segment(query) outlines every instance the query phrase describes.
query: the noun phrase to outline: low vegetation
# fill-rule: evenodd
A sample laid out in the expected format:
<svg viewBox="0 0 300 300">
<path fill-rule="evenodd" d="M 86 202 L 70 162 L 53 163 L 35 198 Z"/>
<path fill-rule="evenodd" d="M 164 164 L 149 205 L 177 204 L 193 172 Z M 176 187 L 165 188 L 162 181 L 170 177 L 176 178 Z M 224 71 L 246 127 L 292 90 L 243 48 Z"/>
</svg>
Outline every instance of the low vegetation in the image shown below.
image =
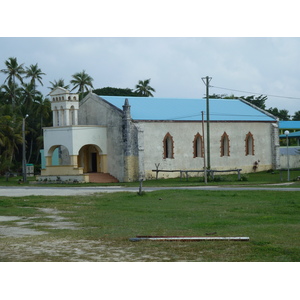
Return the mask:
<svg viewBox="0 0 300 300">
<path fill-rule="evenodd" d="M 250 185 L 273 184 L 281 184 L 287 181 L 287 171 L 270 170 L 268 171 L 251 173 L 247 174 L 242 174 L 239 181 L 237 174 L 221 175 L 214 176 L 214 179 L 209 178 L 207 185 Z M 23 184 L 24 185 L 47 185 L 51 184 L 51 186 L 105 186 L 110 185 L 135 186 L 139 186 L 139 182 L 115 183 L 78 183 L 61 181 L 59 177 L 55 180 L 51 182 L 47 181 L 35 181 L 35 177 L 28 177 L 26 183 L 22 183 L 22 177 L 18 176 L 8 178 L 4 176 L 0 178 L 0 186 L 11 186 Z M 155 179 L 143 181 L 143 186 L 192 186 L 205 185 L 203 176 L 199 177 L 179 178 L 168 178 L 155 180 Z M 290 170 L 290 180 L 295 184 L 300 184 L 299 178 L 300 176 L 300 169 L 296 170 Z"/>
</svg>

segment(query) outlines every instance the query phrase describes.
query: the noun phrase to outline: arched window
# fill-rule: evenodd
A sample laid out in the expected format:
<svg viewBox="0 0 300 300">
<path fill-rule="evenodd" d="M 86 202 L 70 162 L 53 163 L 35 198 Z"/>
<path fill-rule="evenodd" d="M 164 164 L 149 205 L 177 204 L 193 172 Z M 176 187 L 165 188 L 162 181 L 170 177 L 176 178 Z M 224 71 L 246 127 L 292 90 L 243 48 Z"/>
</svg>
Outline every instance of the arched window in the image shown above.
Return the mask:
<svg viewBox="0 0 300 300">
<path fill-rule="evenodd" d="M 171 133 L 167 133 L 165 137 L 164 136 L 163 145 L 163 149 L 164 151 L 163 156 L 165 158 L 174 158 L 174 144 L 173 137 L 169 134 Z"/>
<path fill-rule="evenodd" d="M 204 156 L 203 141 L 202 136 L 198 133 L 194 136 L 193 147 L 193 157 L 202 157 Z"/>
<path fill-rule="evenodd" d="M 230 151 L 229 138 L 226 132 L 224 132 L 221 138 L 221 157 L 226 156 L 230 156 Z"/>
<path fill-rule="evenodd" d="M 250 132 L 246 135 L 245 142 L 245 153 L 246 157 L 248 155 L 254 155 L 254 140 L 253 136 L 251 132 Z"/>
</svg>

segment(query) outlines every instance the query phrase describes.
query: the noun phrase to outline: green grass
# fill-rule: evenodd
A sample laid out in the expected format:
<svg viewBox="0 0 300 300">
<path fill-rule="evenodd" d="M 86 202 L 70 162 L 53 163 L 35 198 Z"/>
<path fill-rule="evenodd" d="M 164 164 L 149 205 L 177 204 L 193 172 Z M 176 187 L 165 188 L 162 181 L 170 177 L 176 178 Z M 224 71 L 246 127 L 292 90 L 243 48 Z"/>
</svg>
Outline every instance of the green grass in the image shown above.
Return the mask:
<svg viewBox="0 0 300 300">
<path fill-rule="evenodd" d="M 31 226 L 49 233 L 45 235 L 18 238 L 14 237 L 0 237 L 0 260 L 5 261 L 15 260 L 14 251 L 18 251 L 16 245 L 25 244 L 27 248 L 25 252 L 34 245 L 48 242 L 52 244 L 56 241 L 66 241 L 70 245 L 76 244 L 78 249 L 86 243 L 103 243 L 115 251 L 120 248 L 128 254 L 119 256 L 119 260 L 124 261 L 249 261 L 280 261 L 291 262 L 300 261 L 300 197 L 298 192 L 248 191 L 200 191 L 169 190 L 147 193 L 142 196 L 132 193 L 97 194 L 92 196 L 72 197 L 47 197 L 35 196 L 19 198 L 0 198 L 0 216 L 19 216 L 23 219 L 38 220 L 41 224 Z M 165 235 L 204 236 L 215 231 L 217 236 L 250 236 L 250 242 L 230 241 L 172 242 L 142 241 L 132 243 L 129 239 L 139 235 Z M 77 230 L 50 228 L 42 224 L 47 218 L 47 213 L 42 213 L 36 208 L 51 208 L 60 211 L 60 215 L 77 224 Z M 72 261 L 75 254 L 70 250 L 57 251 L 58 255 L 28 253 L 18 260 L 35 261 Z M 93 251 L 94 257 L 87 251 L 79 257 L 83 260 L 98 261 L 106 260 L 113 261 L 112 250 L 108 250 L 102 258 L 96 257 L 100 246 L 94 246 L 89 251 Z M 9 221 L 0 225 L 17 226 L 17 221 Z M 85 241 L 82 245 L 77 241 Z M 40 219 L 31 219 L 36 216 Z"/>
</svg>

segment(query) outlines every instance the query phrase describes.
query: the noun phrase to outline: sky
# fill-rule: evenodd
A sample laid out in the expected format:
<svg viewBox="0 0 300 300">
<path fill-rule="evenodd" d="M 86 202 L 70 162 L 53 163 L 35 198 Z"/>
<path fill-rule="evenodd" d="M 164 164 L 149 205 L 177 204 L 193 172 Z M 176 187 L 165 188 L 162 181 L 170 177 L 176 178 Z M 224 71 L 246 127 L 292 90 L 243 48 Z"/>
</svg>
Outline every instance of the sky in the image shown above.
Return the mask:
<svg viewBox="0 0 300 300">
<path fill-rule="evenodd" d="M 83 5 L 70 6 L 68 2 L 53 0 L 50 5 L 42 7 L 38 0 L 18 1 L 2 4 L 2 12 L 14 11 L 13 22 L 9 13 L 2 13 L 0 21 L 0 69 L 6 68 L 4 62 L 10 57 L 16 57 L 19 63 L 28 66 L 37 63 L 44 73 L 43 80 L 44 86 L 37 87 L 46 96 L 49 92 L 50 82 L 62 78 L 68 85 L 73 74 L 85 70 L 93 79 L 94 88 L 110 87 L 134 89 L 139 80 L 151 79 L 150 84 L 156 91 L 153 96 L 160 97 L 205 98 L 206 88 L 201 78 L 211 76 L 209 93 L 240 96 L 267 95 L 266 108 L 287 109 L 291 115 L 300 109 L 300 44 L 298 8 L 295 1 L 286 0 L 284 7 L 279 1 L 273 1 L 271 10 L 268 1 L 262 1 L 212 0 L 208 3 L 186 0 L 184 4 L 168 0 L 162 1 L 153 0 L 150 5 L 134 0 L 101 2 L 96 7 L 94 1 L 86 0 Z M 4 74 L 0 73 L 0 85 L 6 80 Z"/>
<path fill-rule="evenodd" d="M 139 80 L 151 79 L 150 84 L 155 90 L 154 97 L 199 98 L 205 97 L 206 88 L 201 78 L 211 76 L 209 94 L 223 94 L 239 96 L 262 95 L 268 95 L 267 108 L 287 109 L 291 115 L 300 109 L 300 38 L 282 37 L 170 37 L 0 37 L 0 69 L 6 68 L 4 62 L 10 57 L 16 57 L 19 64 L 26 66 L 36 63 L 46 75 L 42 77 L 44 86 L 37 87 L 46 96 L 49 92 L 50 82 L 62 78 L 69 84 L 73 74 L 85 70 L 93 79 L 94 88 L 110 87 L 134 89 Z M 1 72 L 0 81 L 2 84 L 6 77 Z"/>
</svg>

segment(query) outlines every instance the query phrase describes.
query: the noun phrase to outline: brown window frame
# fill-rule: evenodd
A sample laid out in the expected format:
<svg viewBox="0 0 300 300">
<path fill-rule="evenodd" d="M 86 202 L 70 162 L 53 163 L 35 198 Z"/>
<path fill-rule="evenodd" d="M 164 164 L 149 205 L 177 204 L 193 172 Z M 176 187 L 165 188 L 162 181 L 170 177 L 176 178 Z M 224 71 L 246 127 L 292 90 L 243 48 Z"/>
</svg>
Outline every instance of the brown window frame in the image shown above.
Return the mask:
<svg viewBox="0 0 300 300">
<path fill-rule="evenodd" d="M 221 137 L 220 144 L 221 142 L 220 149 L 221 153 L 220 153 L 221 155 L 219 156 L 223 157 L 226 156 L 224 157 L 229 157 L 230 155 L 230 141 L 229 136 L 225 131 Z M 224 144 L 227 139 L 227 145 Z M 226 147 L 228 149 L 225 149 L 225 145 Z"/>
<path fill-rule="evenodd" d="M 163 157 L 164 159 L 171 158 L 169 159 L 174 159 L 174 141 L 172 135 L 168 132 L 165 136 L 163 140 Z"/>
<path fill-rule="evenodd" d="M 254 144 L 254 139 L 253 134 L 249 131 L 247 135 L 246 134 L 245 143 L 245 155 L 247 156 L 249 155 L 254 156 L 255 151 Z M 249 149 L 249 140 L 251 137 L 252 141 L 251 149 Z"/>
<path fill-rule="evenodd" d="M 194 136 L 193 145 L 193 158 L 200 157 L 204 157 L 204 149 L 203 140 L 202 136 L 198 133 Z M 198 149 L 198 146 L 197 142 L 199 138 L 200 142 L 200 149 Z"/>
</svg>

